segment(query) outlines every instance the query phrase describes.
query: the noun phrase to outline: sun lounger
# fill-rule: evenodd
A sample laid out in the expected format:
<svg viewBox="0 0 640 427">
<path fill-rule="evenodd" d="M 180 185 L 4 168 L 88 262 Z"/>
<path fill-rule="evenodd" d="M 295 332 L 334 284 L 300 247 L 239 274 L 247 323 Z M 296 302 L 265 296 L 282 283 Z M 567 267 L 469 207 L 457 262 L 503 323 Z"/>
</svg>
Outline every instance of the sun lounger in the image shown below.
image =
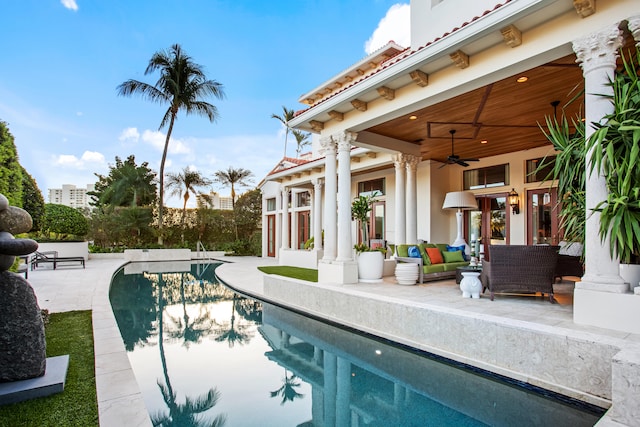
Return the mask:
<svg viewBox="0 0 640 427">
<path fill-rule="evenodd" d="M 85 268 L 85 261 L 84 257 L 61 257 L 57 256 L 57 252 L 53 253 L 53 257 L 49 254 L 36 251 L 31 261 L 31 269 L 33 270 L 41 264 L 53 264 L 53 269 L 55 270 L 59 264 L 77 263 L 78 264 Z"/>
</svg>

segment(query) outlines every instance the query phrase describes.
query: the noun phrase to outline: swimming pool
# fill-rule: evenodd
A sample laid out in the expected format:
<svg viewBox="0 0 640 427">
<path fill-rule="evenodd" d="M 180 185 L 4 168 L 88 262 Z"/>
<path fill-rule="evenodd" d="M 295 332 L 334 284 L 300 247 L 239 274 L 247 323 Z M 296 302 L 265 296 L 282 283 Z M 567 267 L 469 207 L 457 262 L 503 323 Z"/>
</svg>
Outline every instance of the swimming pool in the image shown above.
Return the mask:
<svg viewBox="0 0 640 427">
<path fill-rule="evenodd" d="M 215 277 L 215 264 L 176 263 L 127 264 L 114 275 L 110 292 L 111 304 L 136 378 L 153 421 L 161 425 L 209 425 L 248 426 L 403 426 L 555 425 L 592 426 L 603 413 L 599 408 L 570 404 L 424 354 L 313 319 L 286 309 L 240 296 L 218 282 Z"/>
</svg>

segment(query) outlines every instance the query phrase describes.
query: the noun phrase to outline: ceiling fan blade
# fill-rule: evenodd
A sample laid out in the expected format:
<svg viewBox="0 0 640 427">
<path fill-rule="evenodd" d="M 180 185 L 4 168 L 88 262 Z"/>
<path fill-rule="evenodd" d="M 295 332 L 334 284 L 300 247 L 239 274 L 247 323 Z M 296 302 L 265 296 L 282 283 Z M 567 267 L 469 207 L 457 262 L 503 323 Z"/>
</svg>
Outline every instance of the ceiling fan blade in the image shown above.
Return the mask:
<svg viewBox="0 0 640 427">
<path fill-rule="evenodd" d="M 479 159 L 475 158 L 465 158 L 461 159 L 458 159 L 465 162 L 470 162 L 470 161 L 472 162 L 479 161 Z"/>
<path fill-rule="evenodd" d="M 457 160 L 456 163 L 462 166 L 467 167 L 470 165 L 463 160 L 461 159 L 459 160 Z"/>
</svg>

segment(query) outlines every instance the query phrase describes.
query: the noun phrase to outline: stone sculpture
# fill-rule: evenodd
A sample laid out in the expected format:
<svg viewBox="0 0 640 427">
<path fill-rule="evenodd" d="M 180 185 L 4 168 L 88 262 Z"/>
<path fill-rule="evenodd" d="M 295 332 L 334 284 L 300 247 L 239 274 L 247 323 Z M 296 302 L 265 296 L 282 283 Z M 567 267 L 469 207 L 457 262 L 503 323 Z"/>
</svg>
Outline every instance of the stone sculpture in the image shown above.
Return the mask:
<svg viewBox="0 0 640 427">
<path fill-rule="evenodd" d="M 45 374 L 46 362 L 46 348 L 43 319 L 34 291 L 27 281 L 20 275 L 7 271 L 17 256 L 33 253 L 39 247 L 36 241 L 29 239 L 15 239 L 13 235 L 28 232 L 32 226 L 32 220 L 28 212 L 10 205 L 7 198 L 0 193 L 0 382 L 15 381 L 39 377 Z"/>
</svg>

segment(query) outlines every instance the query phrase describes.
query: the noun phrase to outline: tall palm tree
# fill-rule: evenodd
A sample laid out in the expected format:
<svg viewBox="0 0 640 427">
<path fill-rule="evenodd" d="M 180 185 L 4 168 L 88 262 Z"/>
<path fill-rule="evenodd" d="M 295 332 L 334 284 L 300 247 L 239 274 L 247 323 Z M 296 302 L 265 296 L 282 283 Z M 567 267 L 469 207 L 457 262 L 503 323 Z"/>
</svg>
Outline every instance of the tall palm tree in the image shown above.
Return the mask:
<svg viewBox="0 0 640 427">
<path fill-rule="evenodd" d="M 294 129 L 292 132 L 296 140 L 297 145 L 296 148 L 296 158 L 300 157 L 301 152 L 303 148 L 308 146 L 311 145 L 311 141 L 309 141 L 308 136 L 309 138 L 309 133 Z"/>
<path fill-rule="evenodd" d="M 215 181 L 220 183 L 225 186 L 230 186 L 231 190 L 232 206 L 235 212 L 235 205 L 236 197 L 235 186 L 246 186 L 250 185 L 253 175 L 251 171 L 241 168 L 234 168 L 230 166 L 226 171 L 222 170 L 215 172 Z"/>
<path fill-rule="evenodd" d="M 160 123 L 159 129 L 168 126 L 159 172 L 160 182 L 158 206 L 159 224 L 159 233 L 158 242 L 162 244 L 164 188 L 164 169 L 170 139 L 178 112 L 183 111 L 188 115 L 192 113 L 206 117 L 211 122 L 215 122 L 219 115 L 216 106 L 202 99 L 212 96 L 221 100 L 225 96 L 222 84 L 214 80 L 206 79 L 202 66 L 193 62 L 191 57 L 184 52 L 179 44 L 174 44 L 168 50 L 164 50 L 154 53 L 145 71 L 145 75 L 160 71 L 160 77 L 154 86 L 150 84 L 131 79 L 123 83 L 117 87 L 118 94 L 122 96 L 137 94 L 150 101 L 169 105 Z"/>
<path fill-rule="evenodd" d="M 285 126 L 285 137 L 284 158 L 287 154 L 287 144 L 288 134 L 292 131 L 290 125 L 289 127 L 289 123 L 294 117 L 295 113 L 293 109 L 288 109 L 284 106 L 282 106 L 283 114 L 281 115 L 271 114 L 271 118 L 277 119 L 279 121 Z"/>
<path fill-rule="evenodd" d="M 190 197 L 190 192 L 195 196 L 199 195 L 195 188 L 209 186 L 213 182 L 204 176 L 199 172 L 188 168 L 190 167 L 184 167 L 182 171 L 178 173 L 167 173 L 167 190 L 170 191 L 170 195 L 176 195 L 183 198 L 183 208 L 182 212 L 181 225 L 184 226 L 186 211 L 186 206 Z"/>
</svg>

